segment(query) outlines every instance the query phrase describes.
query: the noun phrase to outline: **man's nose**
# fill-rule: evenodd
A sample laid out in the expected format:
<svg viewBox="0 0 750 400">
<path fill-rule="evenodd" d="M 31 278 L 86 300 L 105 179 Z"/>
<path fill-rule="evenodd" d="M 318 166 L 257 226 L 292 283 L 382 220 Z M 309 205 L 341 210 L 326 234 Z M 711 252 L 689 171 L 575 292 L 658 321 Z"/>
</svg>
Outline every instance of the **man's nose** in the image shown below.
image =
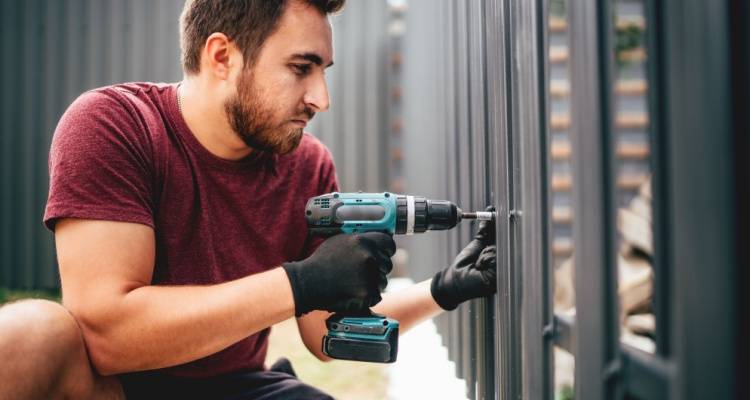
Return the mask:
<svg viewBox="0 0 750 400">
<path fill-rule="evenodd" d="M 326 111 L 329 107 L 329 95 L 326 81 L 324 76 L 321 75 L 311 80 L 305 94 L 304 100 L 305 104 L 315 112 L 319 112 Z"/>
</svg>

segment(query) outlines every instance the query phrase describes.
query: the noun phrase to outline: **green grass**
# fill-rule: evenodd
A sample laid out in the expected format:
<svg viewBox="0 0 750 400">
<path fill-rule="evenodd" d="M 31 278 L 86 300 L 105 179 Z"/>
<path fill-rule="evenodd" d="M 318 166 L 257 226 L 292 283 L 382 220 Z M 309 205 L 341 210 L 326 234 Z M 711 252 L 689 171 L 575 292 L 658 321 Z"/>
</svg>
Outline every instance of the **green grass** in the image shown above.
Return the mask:
<svg viewBox="0 0 750 400">
<path fill-rule="evenodd" d="M 0 288 L 0 304 L 27 298 L 45 299 L 60 302 L 60 295 L 59 291 L 30 290 L 11 290 L 3 288 Z"/>
<path fill-rule="evenodd" d="M 561 388 L 556 397 L 556 399 L 563 400 L 574 400 L 574 392 L 573 387 L 566 385 Z"/>
</svg>

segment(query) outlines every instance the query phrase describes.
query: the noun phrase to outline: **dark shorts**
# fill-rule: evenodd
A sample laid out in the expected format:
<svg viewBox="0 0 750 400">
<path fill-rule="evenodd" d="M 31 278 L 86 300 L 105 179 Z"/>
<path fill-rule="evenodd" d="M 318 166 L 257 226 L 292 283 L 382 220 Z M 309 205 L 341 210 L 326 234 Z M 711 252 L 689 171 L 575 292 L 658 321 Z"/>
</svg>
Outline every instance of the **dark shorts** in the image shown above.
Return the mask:
<svg viewBox="0 0 750 400">
<path fill-rule="evenodd" d="M 312 400 L 333 400 L 331 396 L 315 388 L 300 381 L 293 370 L 290 362 L 284 358 L 274 364 L 269 370 L 265 371 L 238 373 L 209 378 L 196 379 L 175 377 L 153 372 L 147 372 L 120 376 L 120 379 L 127 399 L 209 399 L 238 400 L 250 399 L 257 400 L 299 399 Z"/>
</svg>

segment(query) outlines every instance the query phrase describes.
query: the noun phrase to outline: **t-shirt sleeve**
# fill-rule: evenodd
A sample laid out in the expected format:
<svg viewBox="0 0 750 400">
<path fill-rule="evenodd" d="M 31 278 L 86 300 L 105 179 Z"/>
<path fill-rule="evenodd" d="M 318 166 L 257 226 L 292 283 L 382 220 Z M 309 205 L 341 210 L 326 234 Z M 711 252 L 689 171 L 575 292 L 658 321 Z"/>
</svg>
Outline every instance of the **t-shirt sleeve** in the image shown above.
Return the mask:
<svg viewBox="0 0 750 400">
<path fill-rule="evenodd" d="M 53 137 L 49 158 L 50 188 L 43 221 L 47 228 L 54 231 L 55 223 L 62 218 L 72 218 L 134 222 L 154 227 L 153 170 L 153 156 L 152 147 L 145 127 L 140 123 L 132 106 L 116 93 L 101 91 L 92 91 L 84 94 L 74 101 L 61 118 Z"/>
<path fill-rule="evenodd" d="M 323 160 L 320 167 L 320 178 L 317 195 L 340 191 L 339 190 L 339 184 L 333 159 L 329 151 L 325 149 Z M 301 259 L 309 257 L 322 243 L 326 238 L 315 237 L 308 234 L 307 238 Z"/>
</svg>

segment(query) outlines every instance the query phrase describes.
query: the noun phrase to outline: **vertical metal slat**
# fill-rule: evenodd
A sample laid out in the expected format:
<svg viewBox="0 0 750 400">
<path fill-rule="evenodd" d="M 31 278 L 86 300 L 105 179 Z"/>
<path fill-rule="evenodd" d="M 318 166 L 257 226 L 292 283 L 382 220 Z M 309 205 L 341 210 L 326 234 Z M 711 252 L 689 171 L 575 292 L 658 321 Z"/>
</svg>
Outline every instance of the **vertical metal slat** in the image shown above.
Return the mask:
<svg viewBox="0 0 750 400">
<path fill-rule="evenodd" d="M 575 381 L 576 398 L 581 400 L 613 398 L 611 380 L 618 373 L 616 353 L 618 342 L 616 308 L 616 267 L 612 255 L 614 240 L 612 196 L 614 177 L 613 158 L 611 154 L 611 124 L 610 95 L 611 85 L 609 40 L 611 21 L 608 4 L 601 2 L 573 2 L 571 9 L 571 43 L 572 99 L 574 166 L 574 213 L 577 219 L 573 229 L 576 246 L 575 268 L 576 312 L 576 354 Z"/>
</svg>

